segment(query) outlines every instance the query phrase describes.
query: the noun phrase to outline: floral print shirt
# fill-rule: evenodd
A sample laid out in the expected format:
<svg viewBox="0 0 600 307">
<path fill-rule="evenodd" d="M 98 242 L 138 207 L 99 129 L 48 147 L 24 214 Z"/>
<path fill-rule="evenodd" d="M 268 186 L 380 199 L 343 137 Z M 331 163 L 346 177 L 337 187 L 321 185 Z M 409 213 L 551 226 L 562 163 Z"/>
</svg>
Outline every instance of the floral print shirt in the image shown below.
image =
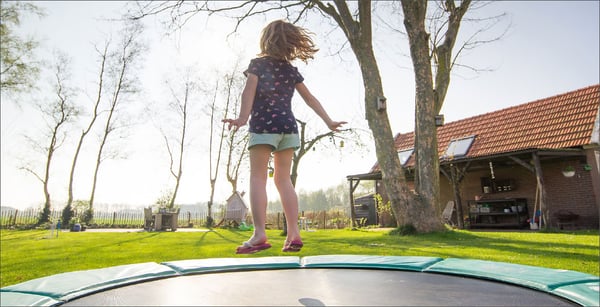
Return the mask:
<svg viewBox="0 0 600 307">
<path fill-rule="evenodd" d="M 295 67 L 285 60 L 280 60 L 269 57 L 253 58 L 244 74 L 246 75 L 251 74 L 258 76 L 259 80 L 257 86 L 249 124 L 249 131 L 255 133 L 263 133 L 286 134 L 298 133 L 297 123 L 292 112 L 291 100 L 297 83 L 301 83 L 304 79 Z"/>
</svg>

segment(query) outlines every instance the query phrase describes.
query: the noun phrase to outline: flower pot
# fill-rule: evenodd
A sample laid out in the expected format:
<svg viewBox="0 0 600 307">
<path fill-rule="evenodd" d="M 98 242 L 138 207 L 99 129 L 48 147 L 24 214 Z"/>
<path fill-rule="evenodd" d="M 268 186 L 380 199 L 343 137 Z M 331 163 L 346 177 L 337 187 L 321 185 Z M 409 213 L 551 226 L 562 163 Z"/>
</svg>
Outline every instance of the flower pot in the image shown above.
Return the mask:
<svg viewBox="0 0 600 307">
<path fill-rule="evenodd" d="M 574 176 L 575 175 L 575 171 L 573 170 L 563 170 L 562 172 L 563 176 L 569 178 Z"/>
</svg>

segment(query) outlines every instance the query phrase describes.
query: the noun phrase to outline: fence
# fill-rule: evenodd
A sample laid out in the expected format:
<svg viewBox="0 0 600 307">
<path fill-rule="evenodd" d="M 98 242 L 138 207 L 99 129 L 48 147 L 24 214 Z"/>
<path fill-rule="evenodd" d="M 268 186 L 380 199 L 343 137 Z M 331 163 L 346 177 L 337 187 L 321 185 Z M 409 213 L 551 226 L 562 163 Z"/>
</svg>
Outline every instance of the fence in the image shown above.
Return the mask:
<svg viewBox="0 0 600 307">
<path fill-rule="evenodd" d="M 91 224 L 87 227 L 96 228 L 142 228 L 144 223 L 144 216 L 143 211 L 140 207 L 141 210 L 111 211 L 94 211 L 94 217 Z M 0 228 L 24 228 L 33 227 L 37 222 L 41 212 L 41 209 L 27 209 L 25 210 L 4 210 L 0 212 Z M 205 225 L 207 217 L 207 213 L 185 211 L 179 214 L 178 219 L 178 224 L 182 227 L 191 227 L 194 225 Z M 62 210 L 51 210 L 50 218 L 52 222 L 61 219 Z M 76 221 L 77 213 L 75 213 L 74 218 L 72 222 Z M 218 217 L 214 217 L 216 220 Z"/>
<path fill-rule="evenodd" d="M 351 227 L 351 219 L 345 210 L 337 209 L 330 209 L 332 210 L 312 211 L 302 211 L 300 215 L 305 221 L 309 229 L 342 229 L 347 227 Z M 267 225 L 273 228 L 283 229 L 283 215 L 281 212 L 267 214 Z"/>
<path fill-rule="evenodd" d="M 142 208 L 138 210 L 108 211 L 94 211 L 94 217 L 91 224 L 87 228 L 142 228 L 144 223 L 144 214 Z M 341 229 L 351 226 L 351 220 L 348 213 L 344 210 L 333 209 L 326 211 L 302 211 L 300 215 L 310 229 Z M 0 228 L 32 228 L 37 222 L 42 209 L 32 209 L 22 210 L 6 210 L 0 211 Z M 178 217 L 178 223 L 179 227 L 187 227 L 202 226 L 206 225 L 207 213 L 203 212 L 197 212 L 181 211 Z M 267 226 L 270 228 L 283 229 L 283 215 L 280 211 L 276 213 L 269 213 L 267 216 Z M 61 218 L 62 210 L 51 210 L 50 217 L 52 221 L 57 221 Z M 225 212 L 221 211 L 213 214 L 213 220 L 218 223 L 223 217 Z M 246 223 L 250 224 L 252 220 L 251 217 L 247 217 Z M 79 215 L 76 213 L 75 218 Z"/>
</svg>

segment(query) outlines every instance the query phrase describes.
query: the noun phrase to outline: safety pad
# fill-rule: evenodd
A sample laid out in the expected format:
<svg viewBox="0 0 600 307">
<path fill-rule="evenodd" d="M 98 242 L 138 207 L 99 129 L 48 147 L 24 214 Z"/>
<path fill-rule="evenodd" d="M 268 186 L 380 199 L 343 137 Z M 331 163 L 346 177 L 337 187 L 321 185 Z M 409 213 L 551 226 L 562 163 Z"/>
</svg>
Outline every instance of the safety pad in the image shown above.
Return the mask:
<svg viewBox="0 0 600 307">
<path fill-rule="evenodd" d="M 33 294 L 26 293 L 10 292 L 0 291 L 0 306 L 54 306 L 63 303 L 50 297 Z"/>
<path fill-rule="evenodd" d="M 214 272 L 248 270 L 267 269 L 283 269 L 300 268 L 300 258 L 296 256 L 284 256 L 282 257 L 268 257 L 246 258 L 219 258 L 197 259 L 164 262 L 160 263 L 169 267 L 182 274 L 188 274 Z"/>
<path fill-rule="evenodd" d="M 555 269 L 491 261 L 449 258 L 432 266 L 424 271 L 431 272 L 469 276 L 484 279 L 500 281 L 514 284 L 556 294 L 566 298 L 581 296 L 586 300 L 595 301 L 598 307 L 598 289 L 594 292 L 593 284 L 598 285 L 600 278 L 593 275 L 569 270 Z M 592 289 L 586 289 L 585 285 L 592 284 Z M 592 293 L 596 297 L 591 297 Z"/>
<path fill-rule="evenodd" d="M 600 282 L 587 282 L 581 283 L 568 285 L 559 287 L 553 290 L 551 293 L 566 298 L 579 304 L 583 306 L 600 306 Z"/>
<path fill-rule="evenodd" d="M 178 275 L 178 273 L 169 267 L 152 262 L 145 263 L 124 265 L 98 269 L 78 271 L 63 273 L 31 280 L 18 284 L 5 287 L 1 289 L 4 292 L 15 292 L 45 296 L 62 301 L 68 301 L 74 298 L 109 288 L 117 287 L 142 281 Z"/>
<path fill-rule="evenodd" d="M 367 268 L 390 269 L 413 271 L 421 271 L 444 259 L 436 257 L 414 256 L 381 256 L 359 255 L 324 255 L 322 256 L 309 256 L 301 258 L 303 267 L 312 268 L 326 267 L 349 268 Z"/>
</svg>

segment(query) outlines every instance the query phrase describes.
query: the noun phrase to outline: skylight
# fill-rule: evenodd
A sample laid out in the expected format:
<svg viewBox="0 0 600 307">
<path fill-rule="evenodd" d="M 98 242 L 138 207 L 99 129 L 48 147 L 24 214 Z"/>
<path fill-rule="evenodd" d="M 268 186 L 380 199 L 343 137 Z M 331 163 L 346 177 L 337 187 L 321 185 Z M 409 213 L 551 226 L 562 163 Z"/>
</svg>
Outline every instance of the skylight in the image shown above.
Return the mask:
<svg viewBox="0 0 600 307">
<path fill-rule="evenodd" d="M 411 148 L 410 149 L 399 151 L 398 154 L 400 161 L 401 165 L 404 166 L 409 159 L 415 149 Z"/>
<path fill-rule="evenodd" d="M 444 157 L 460 157 L 465 156 L 468 152 L 470 148 L 475 137 L 475 135 L 459 139 L 455 139 L 450 142 L 446 151 L 444 155 Z"/>
</svg>

